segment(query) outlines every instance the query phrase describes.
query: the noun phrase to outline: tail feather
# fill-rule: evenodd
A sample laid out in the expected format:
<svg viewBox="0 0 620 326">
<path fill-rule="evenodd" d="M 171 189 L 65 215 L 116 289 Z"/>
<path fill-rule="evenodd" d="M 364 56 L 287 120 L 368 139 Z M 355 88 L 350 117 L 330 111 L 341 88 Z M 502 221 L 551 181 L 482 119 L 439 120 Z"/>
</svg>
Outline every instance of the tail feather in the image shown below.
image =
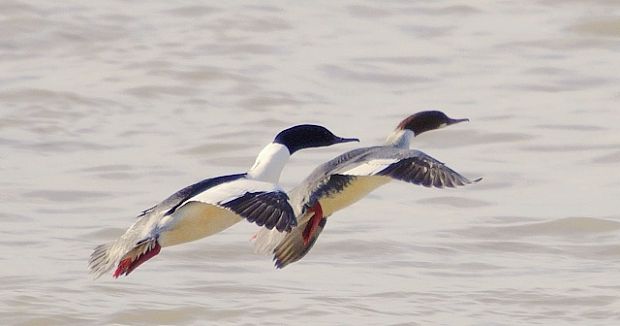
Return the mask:
<svg viewBox="0 0 620 326">
<path fill-rule="evenodd" d="M 280 243 L 287 233 L 285 232 L 280 232 L 275 228 L 270 230 L 265 228 L 260 228 L 253 236 L 250 241 L 253 242 L 254 252 L 260 254 L 264 255 L 268 255 L 272 254 L 276 246 Z"/>
<path fill-rule="evenodd" d="M 110 254 L 110 252 L 115 242 L 111 242 L 109 243 L 103 244 L 96 247 L 90 257 L 89 262 L 89 268 L 91 275 L 92 273 L 95 279 L 100 277 L 108 271 L 112 269 L 116 262 Z"/>
<path fill-rule="evenodd" d="M 157 225 L 160 216 L 149 213 L 153 209 L 149 209 L 122 235 L 114 241 L 97 246 L 91 255 L 89 261 L 89 270 L 95 279 L 100 277 L 109 271 L 118 263 L 119 263 L 131 253 L 135 253 L 136 248 L 144 249 L 143 245 L 147 243 L 151 243 L 149 248 L 153 249 L 152 241 L 157 239 Z"/>
<path fill-rule="evenodd" d="M 153 257 L 159 253 L 161 247 L 158 243 L 156 238 L 149 238 L 136 243 L 130 250 L 122 239 L 112 242 L 100 245 L 95 248 L 89 259 L 89 268 L 90 272 L 96 279 L 108 272 L 118 263 L 118 267 L 112 275 L 117 278 L 122 275 L 127 275 L 136 268 L 147 260 Z"/>
<path fill-rule="evenodd" d="M 276 247 L 273 251 L 275 264 L 276 268 L 280 269 L 303 258 L 311 249 L 315 243 L 325 226 L 327 219 L 325 218 L 321 218 L 317 225 L 308 225 L 312 221 L 307 221 L 291 231 L 284 238 Z M 305 230 L 309 227 L 313 227 L 313 233 L 309 233 Z M 304 235 L 309 235 L 309 238 L 308 238 Z"/>
<path fill-rule="evenodd" d="M 161 251 L 161 247 L 157 241 L 157 239 L 148 239 L 138 243 L 135 247 L 122 257 L 119 263 L 117 268 L 113 274 L 114 277 L 117 278 L 122 275 L 128 275 L 135 269 L 143 263 L 155 256 Z"/>
<path fill-rule="evenodd" d="M 300 226 L 293 227 L 292 231 L 288 232 L 281 232 L 275 229 L 270 230 L 265 228 L 262 228 L 253 235 L 250 241 L 253 242 L 254 252 L 259 254 L 266 255 L 272 255 L 275 249 L 283 240 L 286 236 L 295 230 L 300 228 L 303 230 L 308 221 L 314 216 L 314 211 L 309 211 L 304 214 L 297 217 L 297 222 Z"/>
</svg>

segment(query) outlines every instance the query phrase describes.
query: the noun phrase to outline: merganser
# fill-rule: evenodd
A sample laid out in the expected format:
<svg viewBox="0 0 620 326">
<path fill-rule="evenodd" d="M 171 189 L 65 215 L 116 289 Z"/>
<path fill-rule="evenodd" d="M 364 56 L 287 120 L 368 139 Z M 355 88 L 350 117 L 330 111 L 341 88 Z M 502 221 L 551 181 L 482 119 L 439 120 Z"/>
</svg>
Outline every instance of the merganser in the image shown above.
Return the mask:
<svg viewBox="0 0 620 326">
<path fill-rule="evenodd" d="M 153 207 L 141 212 L 138 220 L 117 240 L 97 247 L 89 258 L 89 270 L 97 279 L 118 263 L 117 268 L 113 274 L 115 278 L 130 273 L 141 264 L 158 254 L 162 248 L 200 239 L 219 232 L 244 219 L 270 230 L 274 228 L 277 232 L 290 231 L 296 224 L 296 219 L 287 195 L 278 184 L 281 172 L 291 155 L 297 151 L 305 148 L 320 147 L 359 140 L 355 138 L 344 138 L 336 136 L 323 126 L 303 124 L 295 126 L 280 132 L 271 143 L 264 147 L 257 157 L 253 166 L 245 173 L 222 176 L 204 180 L 184 188 Z"/>
<path fill-rule="evenodd" d="M 317 167 L 303 182 L 289 193 L 298 221 L 298 226 L 288 233 L 282 234 L 263 229 L 259 230 L 253 238 L 256 251 L 262 253 L 273 253 L 276 268 L 282 268 L 301 259 L 310 251 L 326 224 L 327 218 L 335 212 L 356 202 L 375 189 L 395 179 L 427 187 L 455 187 L 477 182 L 482 179 L 469 180 L 446 166 L 441 162 L 420 151 L 408 149 L 412 138 L 424 132 L 470 120 L 449 118 L 441 111 L 424 111 L 413 114 L 401 121 L 396 128 L 388 137 L 384 145 L 360 148 L 347 152 Z"/>
</svg>

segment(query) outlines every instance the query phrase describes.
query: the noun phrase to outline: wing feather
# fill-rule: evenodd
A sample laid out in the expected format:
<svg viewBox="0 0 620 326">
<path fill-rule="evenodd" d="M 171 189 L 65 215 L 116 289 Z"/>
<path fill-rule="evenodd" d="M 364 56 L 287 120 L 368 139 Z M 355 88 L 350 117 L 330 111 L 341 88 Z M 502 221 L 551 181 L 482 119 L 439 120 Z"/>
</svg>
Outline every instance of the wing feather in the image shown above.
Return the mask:
<svg viewBox="0 0 620 326">
<path fill-rule="evenodd" d="M 399 180 L 427 187 L 434 187 L 438 188 L 462 186 L 480 181 L 482 179 L 470 180 L 448 167 L 443 163 L 422 152 L 414 150 L 402 150 L 392 153 L 394 157 L 390 159 L 381 158 L 371 159 L 341 173 L 341 174 L 351 176 L 361 176 L 376 175 L 387 176 Z"/>
<path fill-rule="evenodd" d="M 249 221 L 272 230 L 275 227 L 278 231 L 289 231 L 297 224 L 294 212 L 288 201 L 288 195 L 282 191 L 273 191 L 271 192 L 248 192 L 237 198 L 222 204 L 222 206 L 231 210 Z"/>
</svg>

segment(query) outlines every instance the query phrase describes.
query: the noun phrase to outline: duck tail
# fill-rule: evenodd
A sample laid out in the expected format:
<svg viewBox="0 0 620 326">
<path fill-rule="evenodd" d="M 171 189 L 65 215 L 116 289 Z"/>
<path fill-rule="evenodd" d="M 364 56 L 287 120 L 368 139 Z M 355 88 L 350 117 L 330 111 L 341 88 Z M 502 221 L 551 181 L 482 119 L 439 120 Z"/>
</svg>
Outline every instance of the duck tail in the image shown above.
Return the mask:
<svg viewBox="0 0 620 326">
<path fill-rule="evenodd" d="M 156 238 L 150 238 L 138 242 L 135 247 L 127 252 L 119 261 L 117 268 L 113 274 L 114 277 L 117 278 L 122 275 L 127 275 L 139 266 L 148 260 L 159 254 L 161 247 Z"/>
<path fill-rule="evenodd" d="M 250 240 L 254 247 L 254 252 L 259 254 L 266 255 L 271 255 L 276 246 L 279 244 L 286 234 L 286 232 L 278 232 L 275 228 L 270 230 L 265 228 L 262 228 L 254 234 Z"/>
<path fill-rule="evenodd" d="M 96 280 L 111 269 L 115 265 L 116 261 L 112 254 L 112 249 L 114 246 L 115 242 L 110 242 L 108 243 L 102 244 L 96 247 L 93 252 L 90 256 L 89 263 L 89 270 Z"/>
<path fill-rule="evenodd" d="M 89 261 L 89 269 L 91 274 L 97 279 L 109 271 L 118 263 L 117 268 L 113 274 L 114 277 L 117 278 L 122 275 L 127 275 L 140 265 L 156 255 L 160 252 L 161 248 L 156 238 L 147 238 L 137 243 L 128 250 L 122 239 L 97 246 L 91 255 Z"/>
</svg>

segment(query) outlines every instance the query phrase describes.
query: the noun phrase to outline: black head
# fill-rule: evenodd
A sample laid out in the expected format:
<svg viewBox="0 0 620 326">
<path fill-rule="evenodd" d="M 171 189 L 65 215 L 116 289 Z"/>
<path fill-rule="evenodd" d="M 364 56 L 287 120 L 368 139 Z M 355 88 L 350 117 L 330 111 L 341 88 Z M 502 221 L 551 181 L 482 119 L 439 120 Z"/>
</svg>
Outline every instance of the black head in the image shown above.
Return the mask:
<svg viewBox="0 0 620 326">
<path fill-rule="evenodd" d="M 316 125 L 304 124 L 291 127 L 282 131 L 275 137 L 274 142 L 286 146 L 291 154 L 299 150 L 306 148 L 329 146 L 340 143 L 358 141 L 360 140 L 356 138 L 344 138 L 336 136 L 326 128 Z"/>
<path fill-rule="evenodd" d="M 454 119 L 450 118 L 440 111 L 422 111 L 411 115 L 402 121 L 401 121 L 397 128 L 403 130 L 407 129 L 412 131 L 416 136 L 424 132 L 441 128 L 450 125 L 465 121 L 469 121 L 469 119 Z"/>
</svg>

